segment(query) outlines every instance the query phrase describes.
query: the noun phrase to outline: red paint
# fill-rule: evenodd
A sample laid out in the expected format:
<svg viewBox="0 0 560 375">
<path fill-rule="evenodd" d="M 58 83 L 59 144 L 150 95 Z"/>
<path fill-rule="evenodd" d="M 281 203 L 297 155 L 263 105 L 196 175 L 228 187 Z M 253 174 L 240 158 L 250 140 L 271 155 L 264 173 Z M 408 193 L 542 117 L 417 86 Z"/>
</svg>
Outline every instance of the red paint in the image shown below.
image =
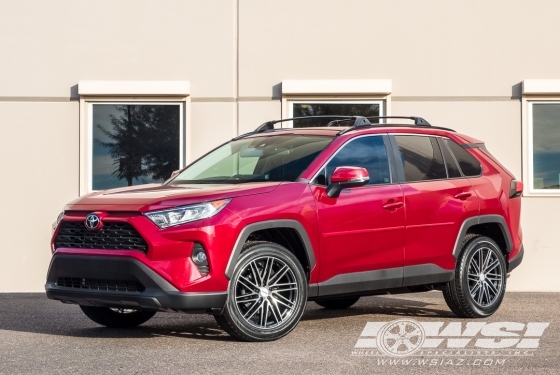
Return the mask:
<svg viewBox="0 0 560 375">
<path fill-rule="evenodd" d="M 330 179 L 332 183 L 345 182 L 356 180 L 360 180 L 369 179 L 369 174 L 365 168 L 355 167 L 337 167 L 333 173 Z"/>
<path fill-rule="evenodd" d="M 93 193 L 75 200 L 66 206 L 63 221 L 84 221 L 88 213 L 103 212 L 103 222 L 127 222 L 134 226 L 149 244 L 147 254 L 137 251 L 59 249 L 53 254 L 65 253 L 135 258 L 148 266 L 183 292 L 211 292 L 227 290 L 228 281 L 224 274 L 233 249 L 242 229 L 250 224 L 268 220 L 289 219 L 296 220 L 303 225 L 314 249 L 317 263 L 310 273 L 310 283 L 321 282 L 340 274 L 431 263 L 451 270 L 456 266 L 452 253 L 461 225 L 465 219 L 478 215 L 501 215 L 506 219 L 514 245 L 509 259 L 518 254 L 522 241 L 520 224 L 520 198 L 509 198 L 512 176 L 480 149 L 468 148 L 469 152 L 479 160 L 483 167 L 482 177 L 383 185 L 344 189 L 338 198 L 329 198 L 325 193 L 325 187 L 308 183 L 328 159 L 348 140 L 365 134 L 394 133 L 431 134 L 445 136 L 461 144 L 480 142 L 470 137 L 438 129 L 383 127 L 354 131 L 335 138 L 301 175 L 300 182 L 275 182 L 217 185 L 170 186 L 154 184 Z M 161 230 L 142 214 L 148 211 L 226 198 L 232 199 L 228 206 L 214 217 Z M 211 272 L 203 278 L 190 258 L 193 242 L 201 242 L 207 251 Z M 362 168 L 340 167 L 332 178 L 335 182 L 367 177 L 367 172 Z M 290 133 L 333 135 L 336 128 L 290 130 Z M 522 182 L 515 187 L 522 190 Z"/>
</svg>

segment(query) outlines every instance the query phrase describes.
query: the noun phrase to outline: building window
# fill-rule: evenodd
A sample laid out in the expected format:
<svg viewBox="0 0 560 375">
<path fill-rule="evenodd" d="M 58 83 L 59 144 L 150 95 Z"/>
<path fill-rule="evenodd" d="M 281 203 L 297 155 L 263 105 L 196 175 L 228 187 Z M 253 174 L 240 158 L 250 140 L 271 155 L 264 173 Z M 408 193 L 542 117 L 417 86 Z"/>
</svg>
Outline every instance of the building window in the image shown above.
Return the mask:
<svg viewBox="0 0 560 375">
<path fill-rule="evenodd" d="M 99 190 L 157 182 L 161 182 L 167 179 L 173 171 L 182 167 L 183 143 L 183 102 L 154 102 L 150 103 L 140 102 L 96 102 L 89 103 L 91 152 L 90 179 L 91 185 L 89 190 Z"/>
<path fill-rule="evenodd" d="M 530 192 L 540 193 L 560 193 L 560 102 L 544 101 L 528 102 L 528 138 L 529 176 Z"/>
<path fill-rule="evenodd" d="M 371 117 L 376 116 L 383 116 L 391 113 L 391 103 L 392 81 L 388 79 L 362 79 L 358 80 L 282 80 L 282 118 L 317 116 L 330 116 L 334 115 Z M 281 122 L 281 127 L 302 127 L 325 126 L 328 121 L 324 119 L 306 119 L 302 120 Z M 384 122 L 375 120 L 370 122 Z"/>
<path fill-rule="evenodd" d="M 324 100 L 322 101 L 289 101 L 290 110 L 289 117 L 325 116 L 333 115 L 373 117 L 374 116 L 383 116 L 383 101 L 332 101 Z M 293 121 L 293 127 L 310 127 L 325 126 L 325 119 L 306 119 L 304 120 Z M 372 123 L 379 122 L 378 120 L 371 120 Z"/>
<path fill-rule="evenodd" d="M 80 81 L 77 86 L 80 97 L 80 182 L 79 186 L 81 195 L 93 191 L 165 181 L 173 171 L 181 168 L 187 163 L 189 147 L 187 142 L 190 128 L 190 81 Z"/>
</svg>

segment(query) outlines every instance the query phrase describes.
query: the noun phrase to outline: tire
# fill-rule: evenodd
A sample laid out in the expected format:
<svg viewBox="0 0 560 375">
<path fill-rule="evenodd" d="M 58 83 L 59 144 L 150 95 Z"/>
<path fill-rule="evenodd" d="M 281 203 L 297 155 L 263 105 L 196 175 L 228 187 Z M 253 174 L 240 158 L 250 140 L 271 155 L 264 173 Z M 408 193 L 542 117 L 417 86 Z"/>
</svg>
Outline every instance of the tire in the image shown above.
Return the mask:
<svg viewBox="0 0 560 375">
<path fill-rule="evenodd" d="M 497 244 L 492 239 L 480 235 L 472 234 L 466 236 L 462 244 L 460 253 L 457 262 L 454 277 L 443 290 L 444 299 L 449 307 L 457 316 L 465 318 L 482 318 L 490 316 L 497 311 L 505 295 L 507 276 L 507 266 L 503 253 Z M 482 272 L 479 271 L 482 264 Z"/>
<path fill-rule="evenodd" d="M 328 299 L 315 301 L 315 303 L 324 308 L 329 309 L 345 309 L 350 307 L 356 303 L 359 299 L 361 297 L 347 297 L 349 298 L 332 299 Z"/>
<path fill-rule="evenodd" d="M 248 242 L 244 246 L 229 284 L 227 301 L 222 315 L 215 315 L 216 321 L 227 333 L 236 338 L 245 341 L 271 341 L 281 338 L 293 330 L 300 320 L 306 306 L 308 283 L 304 270 L 295 256 L 285 248 L 277 244 L 268 242 Z"/>
<path fill-rule="evenodd" d="M 80 305 L 80 307 L 86 316 L 96 323 L 113 328 L 128 328 L 135 327 L 144 323 L 150 319 L 155 315 L 156 311 L 127 309 L 122 309 L 103 307 L 84 306 Z"/>
</svg>

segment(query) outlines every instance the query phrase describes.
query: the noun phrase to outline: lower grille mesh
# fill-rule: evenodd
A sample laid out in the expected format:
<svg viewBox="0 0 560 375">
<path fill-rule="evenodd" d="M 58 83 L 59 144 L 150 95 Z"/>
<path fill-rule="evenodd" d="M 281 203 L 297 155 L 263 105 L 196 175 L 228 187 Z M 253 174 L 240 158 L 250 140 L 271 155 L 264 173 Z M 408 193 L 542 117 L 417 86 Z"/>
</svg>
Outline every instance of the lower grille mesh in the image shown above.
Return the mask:
<svg viewBox="0 0 560 375">
<path fill-rule="evenodd" d="M 84 289 L 104 291 L 127 292 L 143 292 L 146 288 L 140 283 L 135 281 L 119 280 L 96 279 L 84 278 L 60 277 L 57 280 L 57 286 L 76 289 Z"/>
</svg>

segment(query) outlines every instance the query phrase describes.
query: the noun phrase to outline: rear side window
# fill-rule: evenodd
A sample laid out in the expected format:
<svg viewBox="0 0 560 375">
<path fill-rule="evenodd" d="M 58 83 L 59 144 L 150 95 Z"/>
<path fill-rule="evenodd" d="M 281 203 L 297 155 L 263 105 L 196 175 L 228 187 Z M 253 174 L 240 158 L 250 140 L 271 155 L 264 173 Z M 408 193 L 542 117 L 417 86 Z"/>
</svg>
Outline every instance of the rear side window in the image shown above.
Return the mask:
<svg viewBox="0 0 560 375">
<path fill-rule="evenodd" d="M 455 157 L 463 174 L 468 177 L 480 176 L 482 171 L 481 165 L 469 152 L 464 149 L 459 145 L 453 141 L 448 139 L 443 139 L 444 142 L 449 148 Z"/>
<path fill-rule="evenodd" d="M 406 181 L 410 182 L 443 179 L 447 178 L 447 175 L 442 155 L 437 141 L 434 137 L 405 135 L 404 136 L 396 135 L 395 138 L 400 152 Z"/>
<path fill-rule="evenodd" d="M 443 143 L 440 143 L 442 152 L 444 157 L 449 178 L 459 178 L 463 177 L 460 170 L 454 157 L 451 153 L 447 146 Z M 442 141 L 443 142 L 443 138 Z"/>
<path fill-rule="evenodd" d="M 367 185 L 386 184 L 391 183 L 388 157 L 383 138 L 382 136 L 368 136 L 354 139 L 344 145 L 326 165 L 313 182 L 320 185 L 328 185 L 332 174 L 337 167 L 345 166 L 360 167 L 364 168 L 368 171 L 370 179 Z"/>
</svg>

